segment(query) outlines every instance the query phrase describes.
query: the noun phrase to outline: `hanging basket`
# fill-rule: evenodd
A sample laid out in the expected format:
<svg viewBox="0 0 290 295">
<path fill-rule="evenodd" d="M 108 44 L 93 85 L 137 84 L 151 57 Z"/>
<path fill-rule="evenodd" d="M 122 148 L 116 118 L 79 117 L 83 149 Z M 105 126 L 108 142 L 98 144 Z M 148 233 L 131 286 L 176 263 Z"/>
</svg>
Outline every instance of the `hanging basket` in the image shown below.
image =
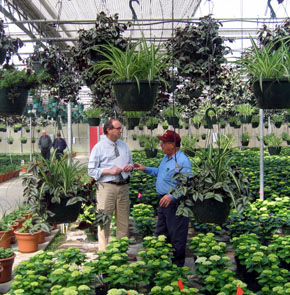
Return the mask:
<svg viewBox="0 0 290 295">
<path fill-rule="evenodd" d="M 196 220 L 197 221 L 201 223 L 210 223 L 221 224 L 225 223 L 229 215 L 230 209 L 230 199 L 224 199 L 222 203 L 214 199 L 204 199 L 203 201 L 197 200 L 194 205 L 192 209 L 194 216 Z"/>
<path fill-rule="evenodd" d="M 241 141 L 242 146 L 248 146 L 249 145 L 249 141 Z"/>
<path fill-rule="evenodd" d="M 145 149 L 146 158 L 152 158 L 156 157 L 156 156 L 158 152 L 158 150 L 156 149 Z"/>
<path fill-rule="evenodd" d="M 282 78 L 278 80 L 268 79 L 264 79 L 262 83 L 262 92 L 260 87 L 259 82 L 255 82 L 253 85 L 254 94 L 257 100 L 257 104 L 259 108 L 264 109 L 279 109 L 290 108 L 290 82 L 287 78 Z"/>
<path fill-rule="evenodd" d="M 100 118 L 87 118 L 89 126 L 99 126 L 100 124 Z"/>
<path fill-rule="evenodd" d="M 274 147 L 268 146 L 268 151 L 270 155 L 279 155 L 281 152 L 281 147 Z"/>
<path fill-rule="evenodd" d="M 113 82 L 113 87 L 117 101 L 119 106 L 122 111 L 148 111 L 152 109 L 156 98 L 159 82 L 157 81 L 152 81 L 150 82 L 142 80 L 139 83 L 140 89 L 139 89 L 136 81 L 125 81 Z"/>
<path fill-rule="evenodd" d="M 4 88 L 0 89 L 0 115 L 5 116 L 9 116 L 22 115 L 26 106 L 28 97 L 28 89 L 26 88 L 20 87 L 16 87 L 16 89 L 12 92 L 17 94 L 17 97 L 15 97 L 14 102 L 10 99 L 9 100 L 9 95 L 11 92 L 11 88 Z"/>
<path fill-rule="evenodd" d="M 252 117 L 251 115 L 241 115 L 239 118 L 242 124 L 247 124 L 251 123 Z"/>
<path fill-rule="evenodd" d="M 132 130 L 137 126 L 139 125 L 140 119 L 141 118 L 127 118 L 128 130 Z"/>
<path fill-rule="evenodd" d="M 180 128 L 179 122 L 179 118 L 175 116 L 171 117 L 168 117 L 166 118 L 169 125 L 173 126 L 175 128 Z"/>
<path fill-rule="evenodd" d="M 0 48 L 0 64 L 2 65 L 4 62 L 6 57 L 6 53 L 8 51 L 4 48 Z"/>
<path fill-rule="evenodd" d="M 66 206 L 67 200 L 69 199 L 61 199 L 60 205 L 59 203 L 52 203 L 48 206 L 48 210 L 54 213 L 54 216 L 50 216 L 47 218 L 47 222 L 56 224 L 65 223 L 70 223 L 76 221 L 80 212 L 82 202 L 78 202 L 72 205 Z"/>
</svg>

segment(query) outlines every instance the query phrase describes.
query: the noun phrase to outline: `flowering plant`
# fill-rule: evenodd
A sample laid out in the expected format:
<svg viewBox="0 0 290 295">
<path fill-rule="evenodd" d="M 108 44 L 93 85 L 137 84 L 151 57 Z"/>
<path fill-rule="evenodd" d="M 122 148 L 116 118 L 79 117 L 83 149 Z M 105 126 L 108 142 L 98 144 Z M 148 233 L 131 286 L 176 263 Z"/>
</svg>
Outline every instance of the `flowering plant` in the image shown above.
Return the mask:
<svg viewBox="0 0 290 295">
<path fill-rule="evenodd" d="M 194 295 L 194 294 L 198 295 L 200 294 L 198 289 L 196 288 L 190 288 L 184 287 L 184 289 L 180 290 L 180 289 L 177 282 L 174 282 L 169 285 L 163 287 L 157 286 L 153 287 L 150 292 L 149 295 L 168 295 L 168 294 L 172 295 L 176 295 L 187 294 Z"/>
</svg>

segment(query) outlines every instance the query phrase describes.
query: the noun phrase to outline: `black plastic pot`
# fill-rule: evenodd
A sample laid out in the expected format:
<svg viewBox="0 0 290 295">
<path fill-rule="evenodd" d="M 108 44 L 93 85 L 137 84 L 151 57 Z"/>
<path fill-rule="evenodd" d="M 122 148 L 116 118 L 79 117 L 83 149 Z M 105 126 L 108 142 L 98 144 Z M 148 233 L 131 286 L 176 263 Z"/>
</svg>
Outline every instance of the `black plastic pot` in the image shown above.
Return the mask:
<svg viewBox="0 0 290 295">
<path fill-rule="evenodd" d="M 282 122 L 274 122 L 274 124 L 276 128 L 280 128 L 282 124 Z"/>
<path fill-rule="evenodd" d="M 100 118 L 87 118 L 89 126 L 99 126 L 100 124 Z"/>
<path fill-rule="evenodd" d="M 127 118 L 128 131 L 129 130 L 133 130 L 135 127 L 139 125 L 140 119 L 141 118 Z"/>
<path fill-rule="evenodd" d="M 194 127 L 197 129 L 199 129 L 201 125 L 201 123 L 193 123 Z"/>
<path fill-rule="evenodd" d="M 141 80 L 139 83 L 140 89 L 139 89 L 136 81 L 121 81 L 113 83 L 113 87 L 117 101 L 119 106 L 122 111 L 147 111 L 151 110 L 154 104 L 156 98 L 159 82 L 157 81 L 150 81 L 150 85 L 148 81 Z"/>
<path fill-rule="evenodd" d="M 21 87 L 17 87 L 14 92 L 14 88 L 12 93 L 17 93 L 17 98 L 16 96 L 13 102 L 9 97 L 11 90 L 10 88 L 4 88 L 0 89 L 0 115 L 5 116 L 11 116 L 22 115 L 26 106 L 28 97 L 28 89 L 26 88 Z"/>
<path fill-rule="evenodd" d="M 0 64 L 2 65 L 4 63 L 6 56 L 6 54 L 7 50 L 3 48 L 0 48 Z"/>
<path fill-rule="evenodd" d="M 166 117 L 168 124 L 174 127 L 174 128 L 178 128 L 180 127 L 179 124 L 179 118 L 174 116 L 175 117 Z"/>
<path fill-rule="evenodd" d="M 268 146 L 268 151 L 270 155 L 279 155 L 281 151 L 281 147 L 274 147 Z"/>
<path fill-rule="evenodd" d="M 153 124 L 149 126 L 146 127 L 150 130 L 153 130 L 157 128 L 158 128 L 158 122 L 157 124 Z"/>
<path fill-rule="evenodd" d="M 247 115 L 243 116 L 240 116 L 239 118 L 242 124 L 247 124 L 251 123 L 252 117 L 251 115 Z"/>
<path fill-rule="evenodd" d="M 221 224 L 225 223 L 229 215 L 230 209 L 230 199 L 227 198 L 220 202 L 214 199 L 206 199 L 202 201 L 198 200 L 195 203 L 192 209 L 196 222 L 197 221 L 201 223 L 210 223 Z"/>
<path fill-rule="evenodd" d="M 257 128 L 259 126 L 259 122 L 253 122 L 251 123 L 252 127 L 253 128 Z"/>
<path fill-rule="evenodd" d="M 47 209 L 55 214 L 56 215 L 47 218 L 47 222 L 57 224 L 64 223 L 68 223 L 76 221 L 80 212 L 82 202 L 78 202 L 72 205 L 66 206 L 67 200 L 69 200 L 64 198 L 63 200 L 62 198 L 60 204 L 56 203 L 53 203 L 49 204 Z"/>
<path fill-rule="evenodd" d="M 248 146 L 249 145 L 249 141 L 241 141 L 242 146 Z"/>
<path fill-rule="evenodd" d="M 257 104 L 259 108 L 264 109 L 279 109 L 290 108 L 290 81 L 286 78 L 282 78 L 278 80 L 270 79 L 264 79 L 262 83 L 262 91 L 260 87 L 259 82 L 255 82 L 253 85 L 254 94 L 257 100 Z"/>
<path fill-rule="evenodd" d="M 144 149 L 146 156 L 146 158 L 152 158 L 156 157 L 156 156 L 158 152 L 158 150 L 156 149 Z"/>
</svg>

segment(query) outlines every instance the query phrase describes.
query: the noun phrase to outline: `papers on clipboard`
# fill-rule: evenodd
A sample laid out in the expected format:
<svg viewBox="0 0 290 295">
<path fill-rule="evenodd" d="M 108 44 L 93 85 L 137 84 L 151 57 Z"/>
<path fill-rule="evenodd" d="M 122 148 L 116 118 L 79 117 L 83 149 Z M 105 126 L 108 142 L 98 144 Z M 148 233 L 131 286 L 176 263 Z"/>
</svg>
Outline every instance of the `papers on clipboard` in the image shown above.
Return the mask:
<svg viewBox="0 0 290 295">
<path fill-rule="evenodd" d="M 123 169 L 126 164 L 128 164 L 128 163 L 125 158 L 120 156 L 118 157 L 114 160 L 116 168 L 117 167 Z M 122 171 L 124 172 L 121 172 L 122 177 L 125 179 L 127 179 L 128 178 L 130 173 L 126 172 Z"/>
</svg>

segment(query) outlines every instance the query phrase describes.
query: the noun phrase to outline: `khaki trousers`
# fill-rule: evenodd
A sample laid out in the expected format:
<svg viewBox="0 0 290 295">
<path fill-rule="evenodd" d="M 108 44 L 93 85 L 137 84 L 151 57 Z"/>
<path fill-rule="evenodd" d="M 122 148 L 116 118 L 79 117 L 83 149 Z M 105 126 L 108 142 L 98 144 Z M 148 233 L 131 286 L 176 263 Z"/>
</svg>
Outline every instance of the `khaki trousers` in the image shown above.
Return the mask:
<svg viewBox="0 0 290 295">
<path fill-rule="evenodd" d="M 129 212 L 130 205 L 129 204 L 129 195 L 128 184 L 121 185 L 117 185 L 108 183 L 99 183 L 97 191 L 97 209 L 103 209 L 105 214 L 111 216 L 112 216 L 115 211 L 116 227 L 117 225 L 116 237 L 120 238 L 128 236 Z M 110 224 L 108 224 L 102 231 L 100 227 L 98 227 L 98 232 L 99 250 L 105 250 L 109 240 L 110 228 Z"/>
</svg>

